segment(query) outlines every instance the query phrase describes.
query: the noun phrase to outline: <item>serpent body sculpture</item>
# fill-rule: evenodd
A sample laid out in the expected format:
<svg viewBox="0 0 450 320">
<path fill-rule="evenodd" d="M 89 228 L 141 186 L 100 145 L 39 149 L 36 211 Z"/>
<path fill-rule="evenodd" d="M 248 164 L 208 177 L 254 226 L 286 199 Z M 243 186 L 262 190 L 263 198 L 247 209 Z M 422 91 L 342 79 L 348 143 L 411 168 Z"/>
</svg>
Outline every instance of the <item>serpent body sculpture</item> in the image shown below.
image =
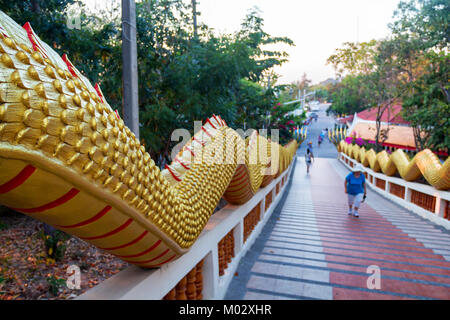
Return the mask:
<svg viewBox="0 0 450 320">
<path fill-rule="evenodd" d="M 277 176 L 288 167 L 298 146 L 294 141 L 284 148 L 256 134 L 245 141 L 219 117 L 208 120 L 206 126 L 216 120 L 217 127 L 211 137 L 201 140 L 202 156 L 194 161 L 180 163 L 176 182 L 167 179 L 167 172 L 162 173 L 141 144 L 105 100 L 98 85 L 94 87 L 70 62 L 66 55 L 61 57 L 35 35 L 29 24 L 21 27 L 0 10 L 0 203 L 78 237 L 132 264 L 148 268 L 158 267 L 176 259 L 188 251 L 203 230 L 209 218 L 223 195 L 232 203 L 245 203 L 261 186 L 264 179 L 262 170 L 275 164 L 276 170 L 270 177 Z M 245 183 L 241 189 L 236 189 L 238 172 Z M 268 154 L 268 145 L 273 146 L 279 158 Z"/>
<path fill-rule="evenodd" d="M 428 183 L 437 189 L 442 190 L 448 190 L 450 187 L 450 157 L 442 165 L 438 157 L 431 151 L 427 149 L 419 152 L 411 161 L 404 151 L 399 149 L 389 155 L 385 150 L 377 153 L 372 149 L 366 151 L 366 149 L 357 145 L 351 145 L 342 140 L 338 146 L 338 151 L 342 152 L 361 163 L 363 165 L 370 168 L 376 172 L 381 172 L 389 176 L 393 176 L 398 172 L 401 177 L 407 181 L 414 181 L 423 176 Z"/>
</svg>

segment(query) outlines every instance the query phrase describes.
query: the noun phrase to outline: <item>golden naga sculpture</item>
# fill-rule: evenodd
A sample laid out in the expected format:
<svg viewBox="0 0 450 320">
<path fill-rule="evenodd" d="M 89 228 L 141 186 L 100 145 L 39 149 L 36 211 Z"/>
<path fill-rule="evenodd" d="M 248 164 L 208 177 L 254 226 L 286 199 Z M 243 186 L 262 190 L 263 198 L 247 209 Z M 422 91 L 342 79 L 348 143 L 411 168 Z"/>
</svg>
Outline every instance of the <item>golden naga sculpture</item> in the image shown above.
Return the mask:
<svg viewBox="0 0 450 320">
<path fill-rule="evenodd" d="M 208 120 L 204 127 L 207 131 L 211 123 L 216 123 L 217 127 L 209 138 L 201 137 L 201 153 L 189 162 L 180 153 L 180 166 L 172 165 L 167 170 L 175 169 L 176 183 L 167 178 L 167 172 L 162 173 L 141 144 L 105 100 L 98 85 L 94 87 L 70 62 L 66 56 L 61 57 L 35 35 L 29 24 L 21 27 L 0 10 L 0 203 L 51 225 L 63 231 L 76 236 L 132 264 L 148 268 L 155 268 L 174 260 L 186 253 L 199 236 L 223 195 L 232 203 L 244 203 L 263 185 L 268 169 L 271 180 L 289 167 L 298 146 L 295 141 L 283 147 L 255 134 L 245 141 L 218 116 Z"/>
<path fill-rule="evenodd" d="M 442 165 L 438 157 L 431 151 L 427 149 L 420 152 L 411 160 L 403 150 L 399 149 L 389 155 L 386 151 L 382 151 L 377 154 L 373 149 L 366 151 L 366 149 L 357 145 L 351 145 L 342 140 L 338 146 L 338 151 L 342 152 L 361 163 L 363 165 L 370 168 L 376 172 L 381 172 L 389 176 L 393 176 L 398 172 L 401 177 L 407 181 L 414 181 L 423 176 L 430 185 L 440 190 L 448 190 L 450 187 L 450 157 Z"/>
</svg>

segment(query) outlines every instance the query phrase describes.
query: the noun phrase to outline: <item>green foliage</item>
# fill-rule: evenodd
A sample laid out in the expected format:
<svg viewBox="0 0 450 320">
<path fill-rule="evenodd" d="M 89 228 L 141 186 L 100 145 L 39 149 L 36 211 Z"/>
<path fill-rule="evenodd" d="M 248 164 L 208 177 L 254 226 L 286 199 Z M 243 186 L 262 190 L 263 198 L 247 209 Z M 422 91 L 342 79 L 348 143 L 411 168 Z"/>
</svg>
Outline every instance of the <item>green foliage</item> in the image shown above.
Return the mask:
<svg viewBox="0 0 450 320">
<path fill-rule="evenodd" d="M 153 158 L 160 165 L 168 161 L 170 150 L 177 143 L 170 140 L 171 134 L 175 129 L 184 128 L 193 132 L 194 121 L 202 121 L 214 114 L 219 114 L 231 127 L 245 127 L 261 128 L 261 124 L 265 123 L 267 111 L 276 99 L 273 90 L 265 90 L 259 83 L 267 71 L 285 61 L 286 53 L 263 50 L 262 45 L 281 42 L 291 44 L 290 39 L 270 37 L 262 30 L 263 21 L 255 11 L 250 12 L 245 19 L 239 32 L 233 35 L 216 36 L 204 25 L 199 28 L 198 37 L 193 39 L 193 35 L 190 20 L 190 8 L 183 5 L 183 1 L 174 1 L 171 6 L 167 6 L 165 1 L 151 1 L 149 5 L 137 6 L 137 18 L 139 69 L 139 78 L 141 135 Z"/>
<path fill-rule="evenodd" d="M 394 14 L 395 20 L 390 26 L 394 34 L 399 35 L 409 35 L 413 38 L 420 38 L 424 46 L 429 48 L 436 47 L 441 49 L 448 48 L 450 36 L 450 2 L 447 0 L 402 0 Z"/>
<path fill-rule="evenodd" d="M 416 134 L 417 144 L 424 148 L 431 148 L 448 152 L 450 145 L 450 97 L 449 99 L 450 85 L 448 79 L 450 71 L 450 55 L 442 53 L 431 52 L 427 55 L 429 63 L 426 68 L 426 72 L 411 83 L 411 91 L 406 95 L 404 100 L 405 114 L 405 119 L 409 120 L 413 126 L 421 128 L 421 134 Z"/>
<path fill-rule="evenodd" d="M 402 90 L 401 95 L 403 102 L 405 119 L 409 120 L 415 131 L 415 138 L 419 149 L 429 148 L 446 152 L 448 153 L 450 146 L 450 94 L 449 77 L 450 73 L 449 66 L 450 61 L 449 44 L 450 27 L 449 22 L 450 2 L 443 0 L 409 0 L 400 2 L 398 9 L 395 13 L 395 22 L 390 26 L 394 36 L 392 41 L 397 44 L 395 52 L 397 63 L 404 76 L 398 87 Z"/>
<path fill-rule="evenodd" d="M 54 276 L 51 276 L 46 278 L 46 280 L 49 287 L 49 291 L 53 296 L 57 296 L 60 289 L 64 288 L 66 286 L 66 282 L 64 279 L 60 279 Z"/>
<path fill-rule="evenodd" d="M 55 261 L 59 261 L 64 258 L 64 255 L 67 248 L 66 242 L 70 237 L 70 236 L 56 229 L 52 234 L 47 234 L 42 230 L 39 235 L 44 242 L 46 250 L 46 254 L 50 260 L 51 259 Z"/>
<path fill-rule="evenodd" d="M 0 220 L 0 231 L 5 230 L 9 227 L 8 226 Z"/>
<path fill-rule="evenodd" d="M 442 0 L 410 0 L 401 1 L 394 15 L 395 21 L 390 26 L 393 34 L 387 39 L 358 44 L 347 43 L 327 60 L 331 63 L 339 74 L 348 74 L 341 83 L 335 86 L 332 91 L 333 104 L 330 110 L 339 113 L 353 113 L 369 107 L 377 107 L 378 120 L 386 110 L 383 106 L 398 101 L 402 101 L 404 118 L 410 122 L 413 128 L 418 149 L 430 148 L 436 151 L 448 152 L 450 145 L 449 135 L 450 131 L 449 112 L 450 95 L 449 80 L 449 33 L 450 35 L 449 22 L 450 2 Z M 382 133 L 377 130 L 377 146 Z"/>
<path fill-rule="evenodd" d="M 374 70 L 374 60 L 376 53 L 377 40 L 370 40 L 372 41 L 358 43 L 348 42 L 344 43 L 344 47 L 336 50 L 335 54 L 331 55 L 327 60 L 327 64 L 331 64 L 339 76 L 346 74 L 354 75 L 363 74 L 367 75 Z"/>
<path fill-rule="evenodd" d="M 371 105 L 373 96 L 368 85 L 368 75 L 356 75 L 358 76 L 348 75 L 339 83 L 333 88 L 330 95 L 333 102 L 329 110 L 336 114 L 354 114 L 355 112 L 359 112 L 365 109 Z"/>
<path fill-rule="evenodd" d="M 256 9 L 249 12 L 237 33 L 229 35 L 217 35 L 205 25 L 198 26 L 198 36 L 194 37 L 191 3 L 181 0 L 145 0 L 136 3 L 136 17 L 139 88 L 140 135 L 153 159 L 161 166 L 169 159 L 169 151 L 177 143 L 170 140 L 173 129 L 184 128 L 193 131 L 194 121 L 204 120 L 214 114 L 221 115 L 230 126 L 241 126 L 246 119 L 252 119 L 251 124 L 258 128 L 267 121 L 267 112 L 276 100 L 274 90 L 266 90 L 259 85 L 269 73 L 273 75 L 272 68 L 286 62 L 287 52 L 268 50 L 267 45 L 280 43 L 294 45 L 290 39 L 283 37 L 272 37 L 263 30 L 264 22 Z M 99 83 L 105 96 L 112 107 L 121 113 L 122 91 L 121 23 L 118 8 L 114 8 L 112 13 L 93 13 L 88 11 L 79 0 L 50 0 L 12 1 L 0 0 L 0 8 L 20 24 L 29 21 L 37 34 L 60 54 L 66 53 L 75 66 L 93 83 Z M 80 6 L 81 30 L 67 28 L 68 9 L 75 5 Z"/>
</svg>

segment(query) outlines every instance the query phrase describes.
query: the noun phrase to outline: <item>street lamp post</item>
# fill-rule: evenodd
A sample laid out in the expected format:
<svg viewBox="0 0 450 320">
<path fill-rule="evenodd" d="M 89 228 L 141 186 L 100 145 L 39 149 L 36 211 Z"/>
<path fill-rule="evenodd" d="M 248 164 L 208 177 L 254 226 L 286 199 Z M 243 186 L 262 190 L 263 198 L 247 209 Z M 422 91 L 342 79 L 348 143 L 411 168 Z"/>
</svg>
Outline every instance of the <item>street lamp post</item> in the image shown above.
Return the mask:
<svg viewBox="0 0 450 320">
<path fill-rule="evenodd" d="M 134 0 L 122 0 L 122 41 L 123 83 L 123 109 L 124 121 L 125 123 L 135 135 L 138 140 L 139 138 L 139 120 L 138 97 L 138 79 L 137 56 L 136 31 L 136 6 Z"/>
</svg>

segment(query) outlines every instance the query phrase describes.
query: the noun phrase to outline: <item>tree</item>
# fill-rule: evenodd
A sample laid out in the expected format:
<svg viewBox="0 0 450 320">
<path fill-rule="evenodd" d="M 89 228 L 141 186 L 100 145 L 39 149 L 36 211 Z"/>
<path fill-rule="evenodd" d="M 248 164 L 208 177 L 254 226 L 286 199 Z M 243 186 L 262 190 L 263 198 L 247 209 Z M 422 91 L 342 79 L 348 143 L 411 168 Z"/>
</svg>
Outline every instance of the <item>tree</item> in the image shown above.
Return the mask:
<svg viewBox="0 0 450 320">
<path fill-rule="evenodd" d="M 402 95 L 405 117 L 410 122 L 414 129 L 416 144 L 419 149 L 430 148 L 447 152 L 450 146 L 448 135 L 450 128 L 448 120 L 449 116 L 449 72 L 448 67 L 449 59 L 449 39 L 450 29 L 449 22 L 450 2 L 443 0 L 410 0 L 400 2 L 394 16 L 396 20 L 390 25 L 395 41 L 405 44 L 396 51 L 399 58 L 399 65 L 403 65 L 407 76 Z"/>
<path fill-rule="evenodd" d="M 367 75 L 374 71 L 374 60 L 376 52 L 376 48 L 378 44 L 376 40 L 370 40 L 372 41 L 359 43 L 345 42 L 343 47 L 335 50 L 336 52 L 327 59 L 327 64 L 331 64 L 339 77 L 349 74 L 352 75 L 358 75 L 362 74 Z"/>
<path fill-rule="evenodd" d="M 252 106 L 244 118 L 251 118 L 257 126 L 267 121 L 267 112 L 276 100 L 274 91 L 260 88 L 259 84 L 268 74 L 272 74 L 274 84 L 277 78 L 273 73 L 273 67 L 281 64 L 287 60 L 287 52 L 266 49 L 267 45 L 282 43 L 293 45 L 290 39 L 283 37 L 272 37 L 263 30 L 264 22 L 255 9 L 251 10 L 244 20 L 240 31 L 231 35 L 217 35 L 204 24 L 198 25 L 195 31 L 192 24 L 194 12 L 191 3 L 181 0 L 144 0 L 136 4 L 136 19 L 138 58 L 139 90 L 140 137 L 156 164 L 163 166 L 169 159 L 170 149 L 177 143 L 170 140 L 174 129 L 183 128 L 193 131 L 194 121 L 204 120 L 214 114 L 220 114 L 230 126 L 241 125 L 243 99 Z M 98 81 L 107 100 L 114 109 L 121 111 L 122 99 L 121 36 L 120 8 L 112 6 L 112 12 L 89 12 L 79 0 L 58 0 L 8 1 L 0 0 L 1 8 L 14 19 L 22 24 L 29 21 L 42 40 L 52 45 L 59 54 L 67 53 L 71 61 L 94 84 Z M 67 25 L 68 8 L 75 5 L 80 5 L 81 29 L 70 29 Z"/>
<path fill-rule="evenodd" d="M 410 121 L 415 133 L 415 139 L 417 146 L 421 149 L 430 148 L 448 153 L 450 146 L 450 98 L 449 93 L 450 87 L 448 77 L 450 70 L 450 56 L 442 52 L 440 53 L 431 52 L 427 54 L 429 63 L 426 67 L 425 72 L 411 84 L 412 90 L 404 99 L 405 115 L 405 119 Z"/>
<path fill-rule="evenodd" d="M 263 20 L 254 9 L 244 19 L 240 31 L 233 35 L 216 36 L 206 25 L 198 25 L 198 35 L 193 42 L 193 32 L 191 24 L 191 9 L 178 0 L 152 2 L 150 8 L 145 6 L 146 11 L 138 5 L 137 27 L 138 35 L 140 87 L 140 118 L 142 123 L 141 134 L 153 157 L 158 164 L 162 165 L 169 160 L 169 150 L 176 144 L 170 139 L 172 131 L 178 128 L 185 128 L 193 131 L 194 120 L 203 120 L 214 114 L 220 114 L 230 126 L 239 127 L 246 125 L 262 125 L 266 118 L 266 113 L 275 98 L 273 91 L 265 89 L 259 84 L 274 66 L 282 64 L 288 56 L 283 52 L 271 51 L 261 49 L 264 45 L 281 42 L 293 44 L 288 38 L 272 37 L 263 31 Z"/>
<path fill-rule="evenodd" d="M 397 35 L 408 35 L 412 38 L 416 38 L 421 39 L 424 47 L 431 48 L 435 47 L 439 49 L 448 49 L 450 38 L 450 25 L 449 21 L 450 3 L 446 0 L 405 0 L 400 2 L 397 9 L 394 14 L 395 21 L 390 26 L 393 33 Z"/>
<path fill-rule="evenodd" d="M 330 95 L 333 102 L 329 110 L 336 114 L 353 114 L 361 111 L 367 108 L 371 105 L 371 93 L 370 89 L 367 85 L 367 76 L 361 75 L 354 76 L 349 74 L 348 76 L 344 77 L 341 82 L 336 84 L 332 89 Z"/>
</svg>

